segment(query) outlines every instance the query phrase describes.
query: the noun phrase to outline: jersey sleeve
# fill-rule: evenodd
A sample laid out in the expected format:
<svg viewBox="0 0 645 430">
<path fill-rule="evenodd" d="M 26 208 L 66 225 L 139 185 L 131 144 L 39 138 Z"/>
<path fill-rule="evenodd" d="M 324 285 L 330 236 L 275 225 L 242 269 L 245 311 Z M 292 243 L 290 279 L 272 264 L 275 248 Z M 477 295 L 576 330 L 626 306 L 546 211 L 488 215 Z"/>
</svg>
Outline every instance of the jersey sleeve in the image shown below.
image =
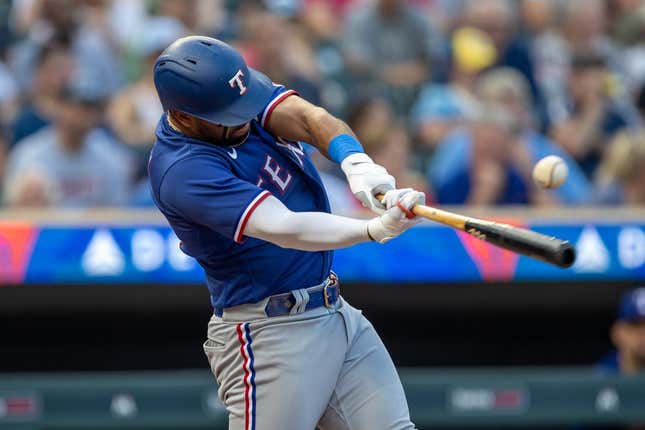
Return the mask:
<svg viewBox="0 0 645 430">
<path fill-rule="evenodd" d="M 272 96 L 269 102 L 259 114 L 257 117 L 260 124 L 264 129 L 274 109 L 283 101 L 288 97 L 292 95 L 299 95 L 295 90 L 290 90 L 286 89 L 283 85 L 275 84 L 274 82 L 274 91 Z"/>
<path fill-rule="evenodd" d="M 197 156 L 181 160 L 172 166 L 162 181 L 159 192 L 161 203 L 191 222 L 207 227 L 228 238 L 238 243 L 242 243 L 246 223 L 253 212 L 262 201 L 271 193 L 258 187 L 235 176 L 224 162 L 213 157 L 201 157 Z"/>
</svg>

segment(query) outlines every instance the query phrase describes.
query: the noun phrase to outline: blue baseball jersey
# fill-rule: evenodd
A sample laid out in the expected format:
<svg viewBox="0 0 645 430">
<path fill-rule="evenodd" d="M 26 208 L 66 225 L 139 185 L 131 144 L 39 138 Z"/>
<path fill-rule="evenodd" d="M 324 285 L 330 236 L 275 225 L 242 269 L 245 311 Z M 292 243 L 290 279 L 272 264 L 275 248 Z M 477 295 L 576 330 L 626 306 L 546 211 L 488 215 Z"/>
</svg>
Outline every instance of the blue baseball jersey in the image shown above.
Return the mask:
<svg viewBox="0 0 645 430">
<path fill-rule="evenodd" d="M 236 147 L 226 147 L 188 137 L 169 125 L 166 114 L 162 116 L 156 130 L 156 141 L 151 152 L 149 164 L 149 173 L 154 201 L 180 240 L 182 251 L 195 258 L 204 269 L 213 307 L 223 308 L 258 301 L 268 296 L 318 284 L 329 275 L 333 251 L 312 252 L 283 248 L 262 240 L 244 236 L 245 226 L 254 210 L 267 196 L 273 195 L 292 211 L 305 211 L 330 212 L 327 196 L 317 171 L 300 143 L 288 141 L 272 135 L 264 127 L 276 105 L 295 92 L 276 86 L 272 99 L 250 124 L 250 134 L 244 143 Z"/>
</svg>

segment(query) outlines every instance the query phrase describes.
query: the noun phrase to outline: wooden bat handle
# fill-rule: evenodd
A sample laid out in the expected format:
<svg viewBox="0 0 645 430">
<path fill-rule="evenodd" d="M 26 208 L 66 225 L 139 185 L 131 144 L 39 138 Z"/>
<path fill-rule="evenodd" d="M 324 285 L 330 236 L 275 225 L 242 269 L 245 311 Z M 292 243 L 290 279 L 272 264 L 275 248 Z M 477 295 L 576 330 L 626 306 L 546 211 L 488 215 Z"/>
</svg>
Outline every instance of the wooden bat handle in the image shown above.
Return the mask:
<svg viewBox="0 0 645 430">
<path fill-rule="evenodd" d="M 447 225 L 460 230 L 465 230 L 465 225 L 468 218 L 464 216 L 425 205 L 416 205 L 410 210 L 416 215 Z M 379 201 L 383 200 L 384 196 L 382 193 L 375 196 Z"/>
<path fill-rule="evenodd" d="M 416 215 L 447 225 L 460 230 L 465 230 L 466 221 L 469 219 L 465 216 L 431 207 L 423 205 L 416 205 L 412 208 L 412 212 Z"/>
</svg>

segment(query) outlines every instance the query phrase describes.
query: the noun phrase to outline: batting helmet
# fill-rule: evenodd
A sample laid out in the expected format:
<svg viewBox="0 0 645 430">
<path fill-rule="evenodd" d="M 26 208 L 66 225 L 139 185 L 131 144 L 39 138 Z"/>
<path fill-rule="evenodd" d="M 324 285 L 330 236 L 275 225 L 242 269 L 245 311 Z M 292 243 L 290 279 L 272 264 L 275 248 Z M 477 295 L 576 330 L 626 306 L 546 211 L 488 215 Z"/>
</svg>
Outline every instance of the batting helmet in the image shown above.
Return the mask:
<svg viewBox="0 0 645 430">
<path fill-rule="evenodd" d="M 233 126 L 244 124 L 260 113 L 269 101 L 273 92 L 273 82 L 265 75 L 247 66 L 243 58 L 234 48 L 223 42 L 213 38 L 198 36 L 191 36 L 178 39 L 165 49 L 156 61 L 154 68 L 154 81 L 160 100 L 165 111 L 171 109 L 180 111 L 218 125 Z"/>
</svg>

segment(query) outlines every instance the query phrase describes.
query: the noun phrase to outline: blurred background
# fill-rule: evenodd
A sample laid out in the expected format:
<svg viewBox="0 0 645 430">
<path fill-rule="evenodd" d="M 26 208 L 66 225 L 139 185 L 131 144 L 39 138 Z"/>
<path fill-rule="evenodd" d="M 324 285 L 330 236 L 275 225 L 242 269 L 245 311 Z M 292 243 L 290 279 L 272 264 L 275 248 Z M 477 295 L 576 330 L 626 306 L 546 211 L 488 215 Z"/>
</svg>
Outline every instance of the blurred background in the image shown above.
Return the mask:
<svg viewBox="0 0 645 430">
<path fill-rule="evenodd" d="M 364 311 L 377 328 L 401 372 L 413 418 L 420 428 L 645 428 L 645 315 L 645 258 L 645 0 L 0 0 L 0 429 L 172 428 L 177 429 L 225 428 L 226 419 L 201 348 L 211 311 L 201 269 L 178 249 L 178 240 L 152 205 L 145 168 L 161 109 L 152 82 L 151 67 L 162 50 L 179 36 L 199 34 L 221 38 L 237 47 L 250 65 L 349 122 L 372 158 L 396 177 L 399 185 L 426 191 L 429 203 L 470 215 L 499 220 L 568 239 L 578 247 L 578 260 L 572 268 L 560 269 L 492 247 L 448 228 L 426 222 L 385 246 L 364 244 L 336 252 L 334 263 L 346 298 Z M 313 151 L 335 213 L 366 217 L 337 167 Z M 530 179 L 534 163 L 552 153 L 565 159 L 570 176 L 558 190 L 542 190 Z"/>
</svg>

